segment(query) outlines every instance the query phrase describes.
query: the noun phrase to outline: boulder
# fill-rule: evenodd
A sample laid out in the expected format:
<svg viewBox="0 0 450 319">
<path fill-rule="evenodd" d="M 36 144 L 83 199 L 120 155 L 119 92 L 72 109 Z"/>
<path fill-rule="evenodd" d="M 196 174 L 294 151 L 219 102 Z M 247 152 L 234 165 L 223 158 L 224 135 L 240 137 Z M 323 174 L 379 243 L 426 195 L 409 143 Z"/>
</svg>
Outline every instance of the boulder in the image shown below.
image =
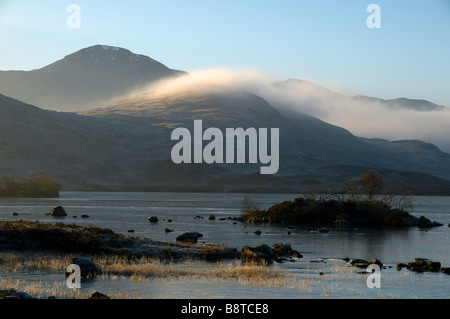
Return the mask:
<svg viewBox="0 0 450 319">
<path fill-rule="evenodd" d="M 241 249 L 241 260 L 242 264 L 253 263 L 259 264 L 263 264 L 267 265 L 272 263 L 274 261 L 279 261 L 278 258 L 272 249 L 272 248 L 265 244 L 253 247 L 245 246 Z"/>
<path fill-rule="evenodd" d="M 214 215 L 209 215 L 208 218 L 208 220 L 215 220 L 216 219 Z"/>
<path fill-rule="evenodd" d="M 430 227 L 434 227 L 433 222 L 427 218 L 423 216 L 422 216 L 418 219 L 417 226 L 420 227 L 425 228 Z"/>
<path fill-rule="evenodd" d="M 383 265 L 381 261 L 379 259 L 375 258 L 371 260 L 369 264 L 375 264 L 379 266 L 381 269 L 383 266 Z"/>
<path fill-rule="evenodd" d="M 157 223 L 158 222 L 158 218 L 155 216 L 151 216 L 153 217 L 149 217 L 148 219 L 150 223 Z"/>
<path fill-rule="evenodd" d="M 89 298 L 90 299 L 110 299 L 110 297 L 102 293 L 98 292 L 94 292 Z"/>
<path fill-rule="evenodd" d="M 384 220 L 385 226 L 394 227 L 401 227 L 416 226 L 418 222 L 419 218 L 410 214 L 409 213 L 402 210 L 396 209 L 392 209 L 394 210 L 390 210 L 388 214 L 384 217 Z"/>
<path fill-rule="evenodd" d="M 67 216 L 67 214 L 62 206 L 58 206 L 54 208 L 53 209 L 49 214 L 50 216 L 59 217 Z"/>
<path fill-rule="evenodd" d="M 286 243 L 279 243 L 272 245 L 272 247 L 271 247 L 273 251 L 277 257 L 294 258 L 301 258 L 303 257 L 298 251 L 294 250 L 290 244 Z"/>
<path fill-rule="evenodd" d="M 100 269 L 91 259 L 83 257 L 77 257 L 71 259 L 71 264 L 75 264 L 79 266 L 80 268 L 81 274 L 81 278 L 85 279 L 90 278 L 94 278 L 98 275 L 101 275 L 101 271 Z M 70 275 L 66 273 L 66 276 Z"/>
<path fill-rule="evenodd" d="M 425 272 L 423 271 L 430 272 L 436 272 L 440 271 L 441 267 L 441 263 L 438 261 L 433 260 L 425 258 L 415 258 L 415 262 L 409 262 L 407 266 L 409 270 L 419 272 Z"/>
<path fill-rule="evenodd" d="M 27 293 L 21 291 L 17 291 L 13 289 L 6 289 L 4 290 L 0 290 L 0 299 L 36 299 Z"/>
<path fill-rule="evenodd" d="M 176 238 L 176 241 L 192 243 L 197 243 L 198 239 L 198 238 L 203 237 L 203 234 L 202 234 L 198 232 L 186 232 Z"/>
<path fill-rule="evenodd" d="M 441 272 L 446 274 L 450 274 L 450 267 L 442 267 L 441 270 Z"/>
<path fill-rule="evenodd" d="M 34 297 L 25 292 L 18 291 L 14 294 L 19 298 L 17 299 L 35 299 Z"/>
</svg>

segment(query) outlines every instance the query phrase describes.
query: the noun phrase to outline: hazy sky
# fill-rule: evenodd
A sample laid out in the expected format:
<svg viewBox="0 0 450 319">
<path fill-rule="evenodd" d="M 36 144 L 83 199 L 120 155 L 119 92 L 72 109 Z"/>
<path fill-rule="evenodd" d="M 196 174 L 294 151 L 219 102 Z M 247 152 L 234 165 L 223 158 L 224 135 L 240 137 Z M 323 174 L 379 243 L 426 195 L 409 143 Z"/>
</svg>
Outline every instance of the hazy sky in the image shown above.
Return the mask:
<svg viewBox="0 0 450 319">
<path fill-rule="evenodd" d="M 368 1 L 358 0 L 279 1 L 249 0 L 133 1 L 110 1 L 0 0 L 0 70 L 28 70 L 42 67 L 84 47 L 101 44 L 123 47 L 137 53 L 147 55 L 172 68 L 185 70 L 189 72 L 220 67 L 243 67 L 257 70 L 278 80 L 290 78 L 305 79 L 344 93 L 361 94 L 383 98 L 405 97 L 427 99 L 438 104 L 450 106 L 450 0 L 372 0 Z M 378 4 L 381 10 L 381 28 L 368 28 L 366 21 L 370 14 L 365 10 L 369 4 Z M 70 14 L 66 10 L 71 3 L 80 7 L 81 28 L 68 28 L 66 21 Z"/>
</svg>

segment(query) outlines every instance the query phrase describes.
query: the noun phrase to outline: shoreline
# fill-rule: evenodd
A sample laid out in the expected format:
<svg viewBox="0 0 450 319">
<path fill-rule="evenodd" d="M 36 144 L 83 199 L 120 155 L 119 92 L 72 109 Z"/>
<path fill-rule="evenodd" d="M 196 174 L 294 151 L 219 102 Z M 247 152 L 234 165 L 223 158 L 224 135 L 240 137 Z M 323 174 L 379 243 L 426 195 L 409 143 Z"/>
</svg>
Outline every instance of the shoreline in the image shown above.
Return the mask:
<svg viewBox="0 0 450 319">
<path fill-rule="evenodd" d="M 292 282 L 286 279 L 298 278 L 300 291 L 317 293 L 316 289 L 320 282 L 327 282 L 336 286 L 341 284 L 342 277 L 360 282 L 364 285 L 366 269 L 370 264 L 378 264 L 384 267 L 382 273 L 396 278 L 408 276 L 408 273 L 430 272 L 437 273 L 436 269 L 418 269 L 414 271 L 408 268 L 408 259 L 401 269 L 396 269 L 394 264 L 382 265 L 382 261 L 376 259 L 368 260 L 335 257 L 316 257 L 309 252 L 307 258 L 287 259 L 280 264 L 276 263 L 255 263 L 242 264 L 241 250 L 220 245 L 200 243 L 186 243 L 154 241 L 150 239 L 132 237 L 115 233 L 111 230 L 95 227 L 70 224 L 25 221 L 24 220 L 0 222 L 0 270 L 7 270 L 7 258 L 13 259 L 11 269 L 18 267 L 29 274 L 52 273 L 62 275 L 66 266 L 71 263 L 71 258 L 80 257 L 87 258 L 99 263 L 105 280 L 114 280 L 117 276 L 136 282 L 162 279 L 162 282 L 176 280 L 178 284 L 188 285 L 191 279 L 210 282 L 218 281 L 233 285 L 247 284 L 267 287 L 269 290 L 275 287 L 291 291 Z M 82 238 L 91 244 L 81 247 L 88 248 L 96 244 L 96 250 L 66 249 Z M 49 244 L 49 237 L 63 244 L 58 247 L 44 247 L 43 243 Z M 34 238 L 40 238 L 39 242 L 29 246 L 27 250 L 22 249 Z M 330 288 L 324 288 L 324 294 L 325 298 L 332 292 Z M 31 297 L 31 295 L 19 295 L 10 299 Z M 0 290 L 14 288 L 1 285 Z M 13 241 L 7 250 L 6 241 Z M 82 299 L 91 298 L 85 295 L 76 297 Z M 139 296 L 123 296 L 125 298 L 139 298 Z M 6 240 L 5 229 L 11 236 Z M 442 270 L 441 276 L 448 277 Z M 426 266 L 427 260 L 421 263 Z M 69 294 L 66 298 L 73 298 Z M 273 247 L 264 247 L 265 250 Z M 63 287 L 68 295 L 67 288 Z M 325 295 L 325 289 L 329 290 Z"/>
</svg>

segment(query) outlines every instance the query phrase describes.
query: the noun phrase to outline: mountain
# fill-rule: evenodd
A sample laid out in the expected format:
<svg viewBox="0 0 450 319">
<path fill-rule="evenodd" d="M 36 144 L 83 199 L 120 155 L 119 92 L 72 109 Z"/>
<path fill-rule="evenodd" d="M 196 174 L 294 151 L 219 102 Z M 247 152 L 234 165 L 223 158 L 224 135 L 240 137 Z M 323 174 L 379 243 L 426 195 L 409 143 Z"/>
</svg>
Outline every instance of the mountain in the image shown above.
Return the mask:
<svg viewBox="0 0 450 319">
<path fill-rule="evenodd" d="M 223 87 L 215 85 L 190 87 L 175 90 L 157 90 L 158 86 L 129 92 L 130 88 L 161 79 L 169 79 L 180 74 L 147 57 L 138 56 L 125 49 L 103 46 L 94 46 L 79 51 L 40 70 L 25 72 L 28 85 L 5 81 L 11 86 L 15 83 L 29 89 L 31 100 L 41 101 L 46 98 L 37 88 L 49 95 L 49 99 L 64 101 L 63 96 L 80 96 L 78 102 L 70 101 L 79 112 L 62 112 L 34 106 L 7 96 L 0 85 L 0 111 L 0 176 L 7 175 L 25 177 L 36 171 L 47 171 L 67 190 L 121 190 L 275 192 L 335 191 L 339 189 L 347 178 L 357 178 L 369 169 L 378 169 L 388 186 L 423 194 L 450 194 L 450 156 L 432 144 L 417 140 L 390 141 L 377 138 L 364 138 L 356 136 L 344 128 L 333 125 L 293 108 L 284 107 L 280 98 L 269 99 L 255 93 L 238 88 Z M 178 141 L 171 141 L 171 132 L 179 126 L 193 131 L 193 124 L 196 119 L 202 120 L 203 128 L 214 127 L 224 132 L 226 128 L 279 128 L 279 169 L 275 175 L 260 175 L 261 164 L 174 164 L 171 159 L 171 149 Z M 298 99 L 298 103 L 310 103 L 311 108 L 324 96 L 339 98 L 338 94 L 308 82 L 289 81 L 289 85 L 301 84 L 305 92 L 312 92 L 310 101 Z M 17 71 L 0 76 L 15 78 Z M 120 92 L 130 93 L 123 97 L 114 99 Z M 82 108 L 96 104 L 87 110 Z"/>
<path fill-rule="evenodd" d="M 96 45 L 82 49 L 40 69 L 28 71 L 0 71 L 0 93 L 30 104 L 46 109 L 69 111 L 75 111 L 92 108 L 108 103 L 112 100 L 146 84 L 166 78 L 176 76 L 185 72 L 170 69 L 161 63 L 143 55 L 135 54 L 123 48 L 101 45 Z"/>
<path fill-rule="evenodd" d="M 375 168 L 384 173 L 388 183 L 398 188 L 406 187 L 417 190 L 428 180 L 439 189 L 450 189 L 450 155 L 441 151 L 433 145 L 419 141 L 390 141 L 378 139 L 366 139 L 355 136 L 345 129 L 329 124 L 311 116 L 299 112 L 277 109 L 262 98 L 252 93 L 238 90 L 208 89 L 201 91 L 197 89 L 166 93 L 152 94 L 144 93 L 131 96 L 108 106 L 82 112 L 80 114 L 106 119 L 112 119 L 132 123 L 137 123 L 166 128 L 170 130 L 176 127 L 186 127 L 192 132 L 193 120 L 202 118 L 204 128 L 217 127 L 223 131 L 228 127 L 233 128 L 240 127 L 271 128 L 275 127 L 280 129 L 280 167 L 278 173 L 273 176 L 260 176 L 258 164 L 221 164 L 209 165 L 193 164 L 175 165 L 169 160 L 170 147 L 163 145 L 166 155 L 148 166 L 138 178 L 142 185 L 160 185 L 162 179 L 166 182 L 165 186 L 176 184 L 180 187 L 198 189 L 207 185 L 211 189 L 250 191 L 250 190 L 291 191 L 302 189 L 327 189 L 340 187 L 346 178 L 356 178 L 370 168 Z M 398 174 L 403 174 L 402 183 L 398 183 Z M 420 173 L 421 179 L 416 177 Z"/>
</svg>

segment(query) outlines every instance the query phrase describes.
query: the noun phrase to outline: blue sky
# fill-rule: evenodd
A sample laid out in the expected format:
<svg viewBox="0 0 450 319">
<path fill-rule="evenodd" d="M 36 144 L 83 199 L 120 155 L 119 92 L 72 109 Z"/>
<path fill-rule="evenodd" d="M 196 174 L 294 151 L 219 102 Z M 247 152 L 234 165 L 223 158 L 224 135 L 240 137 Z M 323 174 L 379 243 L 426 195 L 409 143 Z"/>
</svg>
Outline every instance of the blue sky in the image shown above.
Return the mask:
<svg viewBox="0 0 450 319">
<path fill-rule="evenodd" d="M 306 79 L 344 93 L 361 94 L 383 98 L 409 97 L 427 99 L 438 104 L 450 106 L 450 0 L 409 1 L 397 0 L 341 0 L 295 1 L 235 0 L 149 1 L 78 1 L 42 0 L 38 1 L 0 0 L 0 70 L 29 70 L 42 67 L 84 47 L 97 44 L 113 45 L 126 48 L 136 53 L 147 55 L 170 67 L 190 72 L 214 68 L 251 68 L 279 80 L 290 78 Z M 381 29 L 369 29 L 366 24 L 368 4 L 378 4 L 381 9 Z M 81 8 L 81 29 L 68 28 L 66 22 L 68 15 L 66 8 L 73 3 Z"/>
</svg>

